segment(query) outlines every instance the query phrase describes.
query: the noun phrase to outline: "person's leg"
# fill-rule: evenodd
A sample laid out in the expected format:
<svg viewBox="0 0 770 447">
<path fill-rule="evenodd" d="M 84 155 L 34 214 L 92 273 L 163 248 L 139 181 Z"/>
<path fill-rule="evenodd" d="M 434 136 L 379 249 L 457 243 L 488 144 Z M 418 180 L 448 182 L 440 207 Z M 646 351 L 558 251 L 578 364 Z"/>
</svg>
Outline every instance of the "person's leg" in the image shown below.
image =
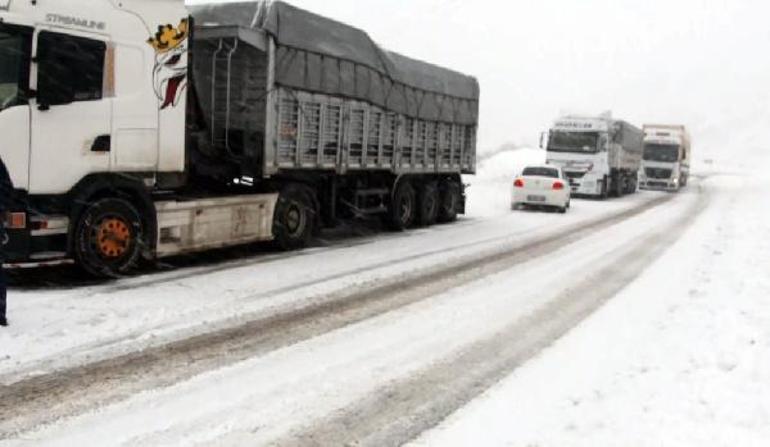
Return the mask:
<svg viewBox="0 0 770 447">
<path fill-rule="evenodd" d="M 6 281 L 5 274 L 2 267 L 2 265 L 0 262 L 0 326 L 7 326 L 6 313 Z"/>
</svg>

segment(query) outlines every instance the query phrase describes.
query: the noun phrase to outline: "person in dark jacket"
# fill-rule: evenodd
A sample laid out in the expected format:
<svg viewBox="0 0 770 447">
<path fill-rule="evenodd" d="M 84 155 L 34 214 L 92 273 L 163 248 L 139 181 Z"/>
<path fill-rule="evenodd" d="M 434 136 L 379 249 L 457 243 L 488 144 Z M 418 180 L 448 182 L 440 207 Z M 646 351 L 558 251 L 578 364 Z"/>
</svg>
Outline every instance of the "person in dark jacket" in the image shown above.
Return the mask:
<svg viewBox="0 0 770 447">
<path fill-rule="evenodd" d="M 4 226 L 5 216 L 12 206 L 13 185 L 5 165 L 0 156 L 0 326 L 8 326 L 6 315 L 6 280 L 2 265 L 5 257 L 5 251 L 4 246 L 7 241 L 7 235 Z"/>
</svg>

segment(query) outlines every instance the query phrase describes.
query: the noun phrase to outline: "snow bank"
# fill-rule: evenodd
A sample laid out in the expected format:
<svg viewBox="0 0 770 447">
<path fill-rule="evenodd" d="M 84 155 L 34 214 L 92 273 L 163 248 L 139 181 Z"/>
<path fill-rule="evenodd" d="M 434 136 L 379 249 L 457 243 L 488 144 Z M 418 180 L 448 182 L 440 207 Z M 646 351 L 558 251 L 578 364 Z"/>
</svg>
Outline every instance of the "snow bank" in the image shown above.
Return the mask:
<svg viewBox="0 0 770 447">
<path fill-rule="evenodd" d="M 514 177 L 520 173 L 527 165 L 545 163 L 546 153 L 542 150 L 527 148 L 520 148 L 500 152 L 480 162 L 478 168 L 477 176 L 468 176 L 463 180 L 470 185 L 467 192 L 468 196 L 468 207 L 467 212 L 470 217 L 486 217 L 510 213 L 510 205 L 512 184 Z"/>
</svg>

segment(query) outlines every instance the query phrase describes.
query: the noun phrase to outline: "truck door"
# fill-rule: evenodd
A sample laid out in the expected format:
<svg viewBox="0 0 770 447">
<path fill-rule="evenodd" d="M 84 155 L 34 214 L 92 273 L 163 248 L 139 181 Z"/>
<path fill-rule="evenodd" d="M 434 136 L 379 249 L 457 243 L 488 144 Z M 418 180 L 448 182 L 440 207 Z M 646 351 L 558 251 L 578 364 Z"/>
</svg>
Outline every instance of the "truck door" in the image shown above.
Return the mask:
<svg viewBox="0 0 770 447">
<path fill-rule="evenodd" d="M 28 103 L 29 83 L 29 73 L 32 36 L 33 32 L 32 28 L 8 25 L 0 22 L 0 155 L 8 170 L 15 187 L 19 189 L 28 189 L 29 171 L 30 111 Z"/>
<path fill-rule="evenodd" d="M 110 164 L 112 105 L 105 92 L 105 85 L 110 81 L 105 75 L 106 41 L 90 36 L 80 36 L 42 30 L 37 33 L 36 43 L 37 65 L 37 100 L 31 111 L 30 191 L 39 194 L 60 194 L 69 191 L 80 179 L 93 172 L 108 172 Z"/>
</svg>

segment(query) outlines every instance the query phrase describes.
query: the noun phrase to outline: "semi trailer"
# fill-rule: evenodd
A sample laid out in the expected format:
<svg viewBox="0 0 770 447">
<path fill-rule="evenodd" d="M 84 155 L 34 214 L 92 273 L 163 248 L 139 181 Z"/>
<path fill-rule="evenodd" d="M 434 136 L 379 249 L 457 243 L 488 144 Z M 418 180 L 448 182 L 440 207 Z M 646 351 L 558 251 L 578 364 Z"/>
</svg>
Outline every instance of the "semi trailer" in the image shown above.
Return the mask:
<svg viewBox="0 0 770 447">
<path fill-rule="evenodd" d="M 643 133 L 640 129 L 624 121 L 612 118 L 610 112 L 599 116 L 588 116 L 568 115 L 557 119 L 548 134 L 543 137 L 542 145 L 546 147 L 548 163 L 561 168 L 569 180 L 574 195 L 606 198 L 610 196 L 618 197 L 637 192 L 638 173 L 641 165 Z"/>
<path fill-rule="evenodd" d="M 4 248 L 6 262 L 15 265 L 73 261 L 95 276 L 116 276 L 132 271 L 140 261 L 260 241 L 272 241 L 283 249 L 302 248 L 318 230 L 348 218 L 381 215 L 394 230 L 453 221 L 466 208 L 461 174 L 475 174 L 479 95 L 478 82 L 472 77 L 384 50 L 361 30 L 278 1 L 185 5 L 182 0 L 0 0 L 0 155 L 8 167 L 15 186 L 14 207 L 5 218 L 10 241 Z"/>
<path fill-rule="evenodd" d="M 690 173 L 691 153 L 691 139 L 686 127 L 682 125 L 645 125 L 643 129 L 645 134 L 643 160 L 640 175 L 640 188 L 671 191 L 677 191 L 687 185 Z"/>
</svg>

